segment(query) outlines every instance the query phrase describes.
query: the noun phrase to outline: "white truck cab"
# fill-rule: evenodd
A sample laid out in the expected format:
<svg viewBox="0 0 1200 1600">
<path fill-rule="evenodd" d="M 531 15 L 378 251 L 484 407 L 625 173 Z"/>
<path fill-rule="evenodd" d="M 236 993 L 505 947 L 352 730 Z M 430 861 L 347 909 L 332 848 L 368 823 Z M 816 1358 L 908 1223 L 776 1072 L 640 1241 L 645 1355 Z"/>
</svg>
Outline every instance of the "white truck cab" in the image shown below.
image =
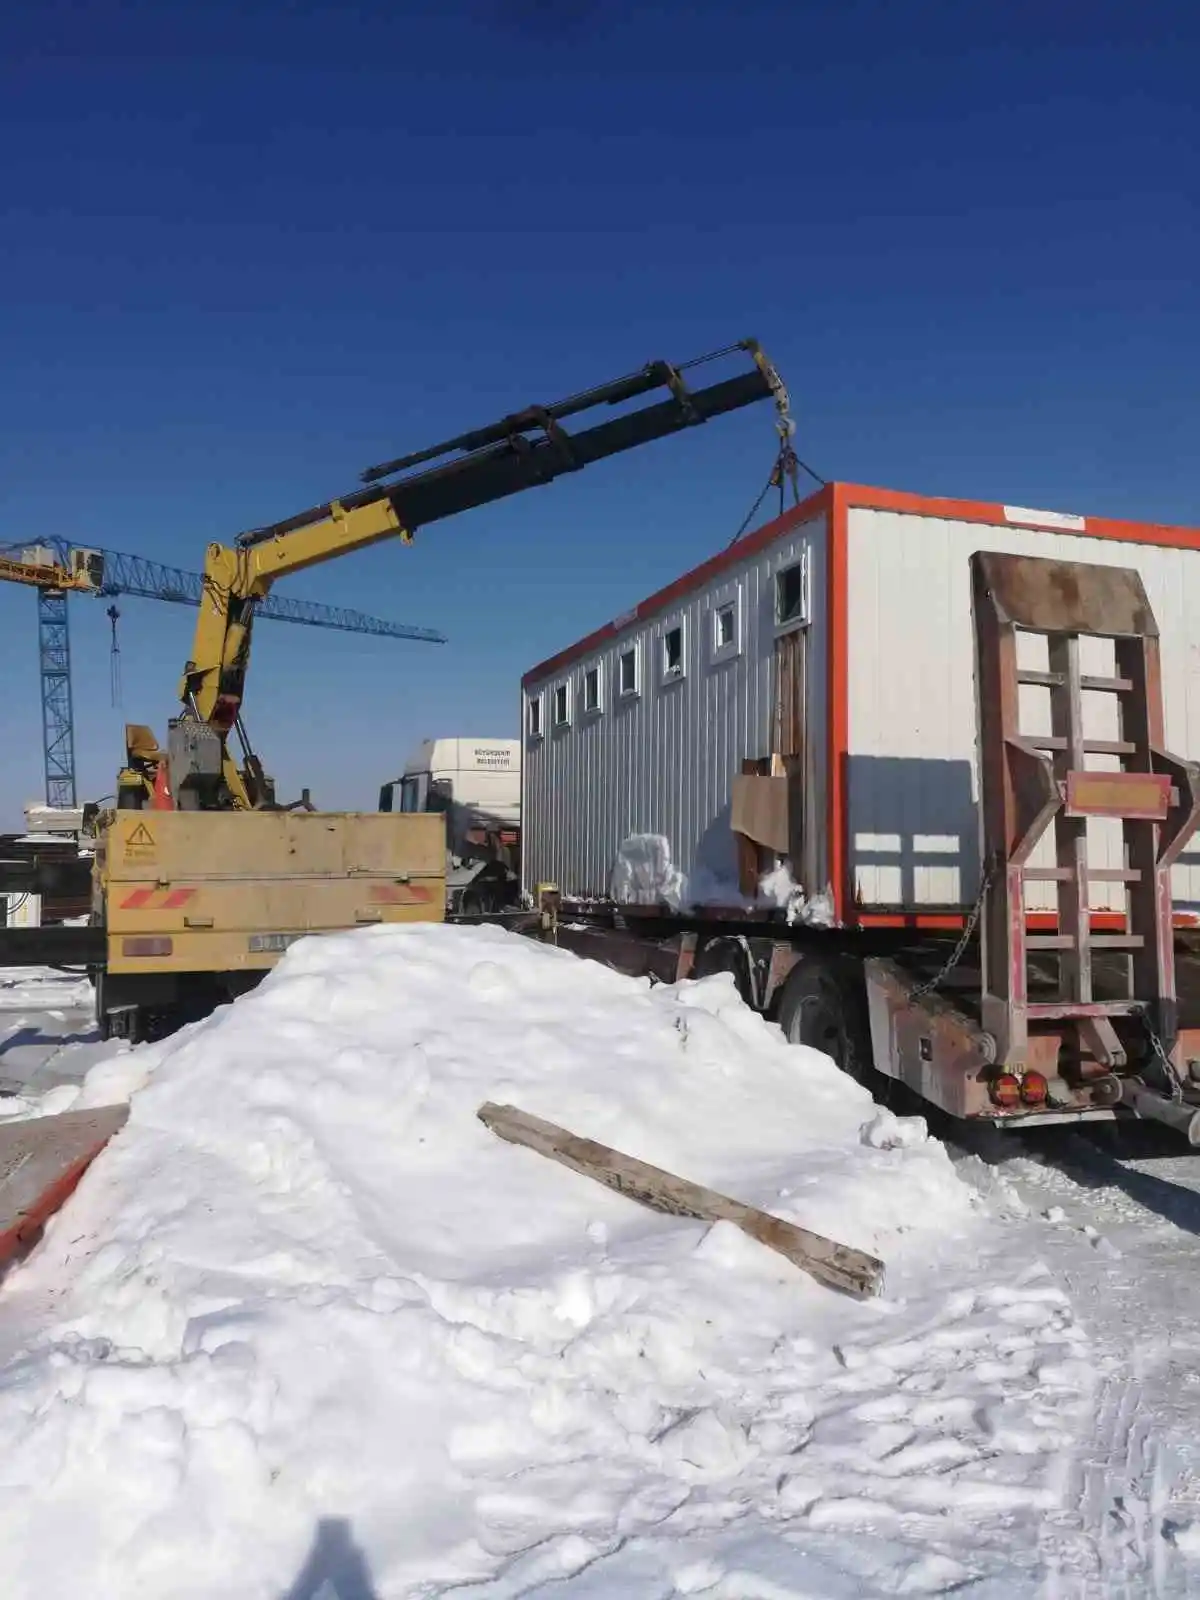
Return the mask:
<svg viewBox="0 0 1200 1600">
<path fill-rule="evenodd" d="M 381 811 L 445 812 L 447 825 L 447 888 L 448 910 L 466 915 L 490 912 L 514 901 L 519 891 L 519 863 L 521 776 L 521 745 L 520 740 L 448 737 L 424 740 L 406 762 L 402 777 L 383 785 L 380 797 Z"/>
<path fill-rule="evenodd" d="M 513 826 L 519 824 L 521 741 L 514 739 L 437 738 L 423 741 L 406 763 L 400 783 L 399 810 L 411 813 L 442 808 L 428 803 L 430 796 L 439 793 L 456 804 Z"/>
</svg>

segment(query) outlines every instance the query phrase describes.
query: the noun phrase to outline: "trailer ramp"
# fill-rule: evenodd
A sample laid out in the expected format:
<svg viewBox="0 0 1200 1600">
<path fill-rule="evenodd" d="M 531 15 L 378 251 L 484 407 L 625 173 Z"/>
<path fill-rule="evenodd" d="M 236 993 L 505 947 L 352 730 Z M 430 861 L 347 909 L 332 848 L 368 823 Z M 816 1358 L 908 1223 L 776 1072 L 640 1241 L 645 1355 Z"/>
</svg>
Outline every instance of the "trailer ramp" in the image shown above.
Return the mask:
<svg viewBox="0 0 1200 1600">
<path fill-rule="evenodd" d="M 978 1007 L 920 980 L 901 963 L 879 958 L 866 962 L 874 1054 L 879 1065 L 955 1115 L 1042 1122 L 1126 1113 L 1166 1122 L 1200 1145 L 1200 1084 L 1192 1068 L 1197 1040 L 1180 1035 L 1170 871 L 1200 822 L 1200 769 L 1165 749 L 1159 631 L 1140 577 L 1134 570 L 981 551 L 971 557 L 979 754 L 982 862 Z M 1118 738 L 1089 738 L 1084 725 L 1086 696 L 1116 699 Z M 1097 818 L 1120 824 L 1121 865 L 1093 865 L 1088 852 Z M 1081 641 L 1090 637 L 1111 640 L 1113 671 L 1103 676 L 1086 674 L 1081 667 Z M 1027 885 L 1051 882 L 1057 908 L 1048 928 L 1035 926 L 1027 911 Z M 1026 685 L 1049 695 L 1049 730 L 1023 725 Z M 1123 911 L 1096 916 L 1091 886 L 1118 884 Z M 1017 638 L 1024 633 L 1043 637 L 1046 668 L 1023 666 Z M 1034 849 L 1049 836 L 1053 864 L 1033 864 Z"/>
</svg>

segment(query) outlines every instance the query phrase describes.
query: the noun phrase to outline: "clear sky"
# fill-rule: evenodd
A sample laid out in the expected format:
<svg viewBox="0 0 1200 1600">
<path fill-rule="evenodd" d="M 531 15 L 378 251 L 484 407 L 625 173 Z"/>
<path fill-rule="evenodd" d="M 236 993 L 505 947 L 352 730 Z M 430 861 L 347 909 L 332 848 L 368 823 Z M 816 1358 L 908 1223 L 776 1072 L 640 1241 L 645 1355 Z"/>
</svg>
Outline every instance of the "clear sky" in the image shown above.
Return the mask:
<svg viewBox="0 0 1200 1600">
<path fill-rule="evenodd" d="M 449 0 L 442 2 L 12 0 L 0 25 L 0 349 L 0 543 L 51 533 L 197 567 L 206 544 L 350 488 L 360 467 L 663 358 L 681 360 L 749 334 L 762 340 L 790 383 L 801 454 L 828 477 L 1085 512 L 1199 523 L 1200 6 L 1107 0 L 906 2 Z M 324 806 L 368 805 L 421 736 L 516 734 L 519 673 L 726 543 L 759 489 L 773 450 L 770 407 L 761 406 L 558 483 L 297 578 L 286 591 L 444 630 L 442 648 L 262 625 L 249 684 L 246 720 L 286 799 L 307 783 Z M 85 797 L 111 792 L 126 718 L 165 728 L 193 619 L 185 609 L 132 599 L 122 604 L 123 706 L 111 706 L 105 606 L 72 601 L 78 764 Z M 0 667 L 5 685 L 0 827 L 42 791 L 34 597 L 0 586 Z"/>
</svg>

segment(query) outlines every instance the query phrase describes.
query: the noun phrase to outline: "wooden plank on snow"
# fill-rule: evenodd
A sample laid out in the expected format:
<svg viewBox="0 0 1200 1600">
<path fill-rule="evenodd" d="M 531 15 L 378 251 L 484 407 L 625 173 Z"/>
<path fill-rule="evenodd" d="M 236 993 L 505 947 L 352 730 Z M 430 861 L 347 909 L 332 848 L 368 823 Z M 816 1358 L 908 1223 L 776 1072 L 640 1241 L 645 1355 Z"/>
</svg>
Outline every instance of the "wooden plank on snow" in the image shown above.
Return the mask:
<svg viewBox="0 0 1200 1600">
<path fill-rule="evenodd" d="M 884 1265 L 880 1260 L 637 1159 L 510 1106 L 488 1102 L 476 1114 L 499 1138 L 531 1149 L 654 1210 L 713 1223 L 726 1220 L 828 1286 L 861 1299 L 877 1294 L 882 1289 Z"/>
</svg>

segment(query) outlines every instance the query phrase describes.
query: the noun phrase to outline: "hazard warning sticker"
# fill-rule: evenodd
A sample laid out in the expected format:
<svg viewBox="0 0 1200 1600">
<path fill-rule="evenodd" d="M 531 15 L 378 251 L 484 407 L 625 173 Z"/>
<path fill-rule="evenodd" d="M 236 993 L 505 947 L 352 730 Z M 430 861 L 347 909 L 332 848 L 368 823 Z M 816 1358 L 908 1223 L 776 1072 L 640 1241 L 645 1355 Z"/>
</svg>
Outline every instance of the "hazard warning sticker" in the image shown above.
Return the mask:
<svg viewBox="0 0 1200 1600">
<path fill-rule="evenodd" d="M 155 840 L 148 826 L 143 822 L 138 822 L 126 839 L 124 854 L 126 862 L 153 862 L 157 853 Z"/>
</svg>

